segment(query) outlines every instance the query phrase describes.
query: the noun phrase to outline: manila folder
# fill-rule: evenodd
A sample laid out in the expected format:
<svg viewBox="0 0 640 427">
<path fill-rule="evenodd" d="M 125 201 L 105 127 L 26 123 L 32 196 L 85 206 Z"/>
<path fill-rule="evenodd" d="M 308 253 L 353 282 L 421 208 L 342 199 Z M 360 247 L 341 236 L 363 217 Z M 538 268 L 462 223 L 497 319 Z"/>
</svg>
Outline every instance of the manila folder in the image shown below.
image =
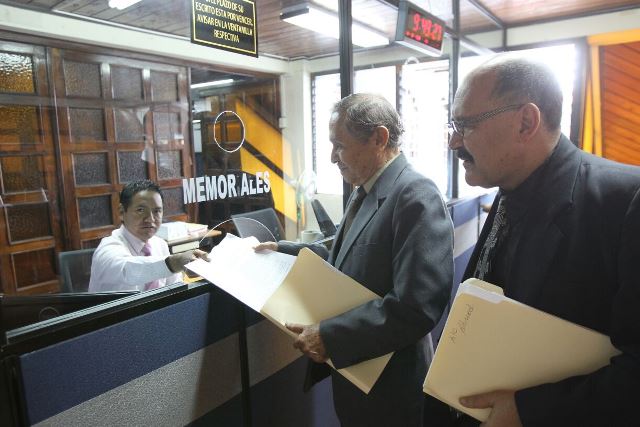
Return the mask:
<svg viewBox="0 0 640 427">
<path fill-rule="evenodd" d="M 316 324 L 323 320 L 339 315 L 353 308 L 380 297 L 376 294 L 341 272 L 307 248 L 302 248 L 290 271 L 281 284 L 265 303 L 261 311 L 262 314 L 292 336 L 297 335 L 285 328 L 285 323 Z M 393 354 L 389 353 L 385 355 L 337 370 L 361 390 L 368 394 Z"/>
<path fill-rule="evenodd" d="M 459 404 L 460 397 L 496 390 L 517 390 L 545 383 L 554 382 L 573 376 L 588 374 L 608 364 L 611 357 L 620 353 L 612 345 L 608 336 L 549 314 L 488 290 L 492 285 L 477 279 L 469 279 L 460 285 L 424 383 L 423 391 L 481 421 L 485 421 L 491 409 L 469 409 Z"/>
</svg>

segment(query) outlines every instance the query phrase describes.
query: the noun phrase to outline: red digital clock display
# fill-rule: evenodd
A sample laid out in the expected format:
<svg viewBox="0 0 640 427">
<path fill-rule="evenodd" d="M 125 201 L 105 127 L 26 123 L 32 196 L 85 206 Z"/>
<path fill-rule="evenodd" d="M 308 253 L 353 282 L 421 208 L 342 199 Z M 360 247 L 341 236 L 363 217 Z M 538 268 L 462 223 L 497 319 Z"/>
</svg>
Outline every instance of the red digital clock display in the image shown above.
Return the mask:
<svg viewBox="0 0 640 427">
<path fill-rule="evenodd" d="M 408 7 L 407 13 L 405 21 L 404 36 L 408 38 L 438 51 L 442 50 L 444 27 L 442 22 L 427 14 L 419 12 L 412 7 Z"/>
</svg>

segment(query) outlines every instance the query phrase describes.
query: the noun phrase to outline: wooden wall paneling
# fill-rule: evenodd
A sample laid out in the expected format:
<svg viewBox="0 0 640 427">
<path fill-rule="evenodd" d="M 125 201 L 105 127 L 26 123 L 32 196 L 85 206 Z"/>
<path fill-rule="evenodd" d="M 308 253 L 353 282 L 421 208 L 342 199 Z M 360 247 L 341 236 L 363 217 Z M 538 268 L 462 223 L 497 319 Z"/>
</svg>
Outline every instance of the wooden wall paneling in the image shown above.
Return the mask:
<svg viewBox="0 0 640 427">
<path fill-rule="evenodd" d="M 607 158 L 625 163 L 640 165 L 640 42 L 603 46 L 600 55 L 602 104 L 603 156 Z"/>
<path fill-rule="evenodd" d="M 31 60 L 31 91 L 22 86 L 16 93 L 11 88 L 0 94 L 0 106 L 16 110 L 33 108 L 33 119 L 12 123 L 10 116 L 2 117 L 4 134 L 8 136 L 0 145 L 0 166 L 2 187 L 0 197 L 0 264 L 2 268 L 0 275 L 0 292 L 12 294 L 28 294 L 52 292 L 58 289 L 56 258 L 57 252 L 61 249 L 58 195 L 55 165 L 54 134 L 52 130 L 51 111 L 48 105 L 49 85 L 46 66 L 46 55 L 44 47 L 12 42 L 1 42 L 0 51 L 10 55 L 24 55 Z M 5 84 L 11 85 L 20 81 L 27 74 L 11 66 L 11 60 L 1 66 Z M 36 254 L 33 260 L 29 259 L 29 252 Z M 17 138 L 11 142 L 11 135 Z"/>
</svg>

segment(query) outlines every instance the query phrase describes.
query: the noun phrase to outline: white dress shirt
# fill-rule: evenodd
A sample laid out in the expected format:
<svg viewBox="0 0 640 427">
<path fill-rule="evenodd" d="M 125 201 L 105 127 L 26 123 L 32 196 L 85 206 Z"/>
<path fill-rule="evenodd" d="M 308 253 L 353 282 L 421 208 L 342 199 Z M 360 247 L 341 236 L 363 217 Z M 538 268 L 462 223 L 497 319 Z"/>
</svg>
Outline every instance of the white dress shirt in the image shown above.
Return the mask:
<svg viewBox="0 0 640 427">
<path fill-rule="evenodd" d="M 151 256 L 144 256 L 142 249 L 145 243 L 137 238 L 122 225 L 119 229 L 114 230 L 110 236 L 103 238 L 93 255 L 89 288 L 89 292 L 144 290 L 147 283 L 159 279 L 159 285 L 163 286 L 181 281 L 181 273 L 171 273 L 164 260 L 169 254 L 168 244 L 162 239 L 154 235 L 148 242 L 151 248 Z"/>
</svg>

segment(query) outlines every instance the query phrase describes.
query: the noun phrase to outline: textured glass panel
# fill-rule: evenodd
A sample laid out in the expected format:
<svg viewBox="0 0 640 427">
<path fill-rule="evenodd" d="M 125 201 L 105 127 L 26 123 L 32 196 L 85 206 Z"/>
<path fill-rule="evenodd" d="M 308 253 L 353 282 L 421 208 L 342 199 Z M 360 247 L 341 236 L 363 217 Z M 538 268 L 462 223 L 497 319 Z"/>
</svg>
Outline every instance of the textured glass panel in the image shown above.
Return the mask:
<svg viewBox="0 0 640 427">
<path fill-rule="evenodd" d="M 81 229 L 87 229 L 96 227 L 112 225 L 111 197 L 107 195 L 87 198 L 78 198 L 78 202 L 80 225 Z"/>
<path fill-rule="evenodd" d="M 154 126 L 154 138 L 156 142 L 162 144 L 168 141 L 182 139 L 183 137 L 181 130 L 180 117 L 178 113 L 173 113 L 157 112 L 153 114 Z"/>
<path fill-rule="evenodd" d="M 89 153 L 85 154 L 73 154 L 74 164 L 74 173 L 76 185 L 87 185 L 104 184 L 109 183 L 108 157 L 106 153 Z"/>
<path fill-rule="evenodd" d="M 65 60 L 63 65 L 66 89 L 67 96 L 74 96 L 100 98 L 102 94 L 101 86 L 100 65 L 92 63 L 84 63 L 69 61 Z"/>
<path fill-rule="evenodd" d="M 42 156 L 17 156 L 15 157 L 6 157 L 0 158 L 0 168 L 2 172 L 3 193 L 12 193 L 38 190 L 44 187 L 44 177 Z"/>
<path fill-rule="evenodd" d="M 141 70 L 139 69 L 124 67 L 117 67 L 115 66 L 111 68 L 111 72 L 113 89 L 113 97 L 116 99 L 142 99 L 143 95 L 142 86 L 142 77 Z"/>
<path fill-rule="evenodd" d="M 157 153 L 157 167 L 158 177 L 162 179 L 182 177 L 182 162 L 181 151 L 161 151 Z"/>
<path fill-rule="evenodd" d="M 33 65 L 32 57 L 27 55 L 10 53 L 4 52 L 0 52 L 0 92 L 27 93 L 34 93 Z"/>
<path fill-rule="evenodd" d="M 102 239 L 100 238 L 96 239 L 88 240 L 83 240 L 81 243 L 81 245 L 82 249 L 97 248 Z"/>
<path fill-rule="evenodd" d="M 8 221 L 10 238 L 12 243 L 27 240 L 52 236 L 52 231 L 49 216 L 49 208 L 47 203 L 35 204 L 16 205 L 6 208 L 7 219 Z"/>
<path fill-rule="evenodd" d="M 15 106 L 0 106 L 0 144 L 5 143 L 16 143 L 29 144 L 36 143 L 41 141 L 40 129 L 37 112 L 37 107 L 29 106 Z"/>
<path fill-rule="evenodd" d="M 177 187 L 179 188 L 162 189 L 163 197 L 163 208 L 165 216 L 181 214 L 185 213 L 184 203 L 183 198 L 183 191 L 181 187 Z"/>
<path fill-rule="evenodd" d="M 172 73 L 168 73 L 153 71 L 151 71 L 151 77 L 152 99 L 154 101 L 174 101 L 178 100 L 177 79 L 177 75 Z"/>
<path fill-rule="evenodd" d="M 89 109 L 69 108 L 70 132 L 74 141 L 85 139 L 89 139 L 99 141 L 106 141 L 104 123 L 104 114 L 102 109 Z"/>
<path fill-rule="evenodd" d="M 128 141 L 144 141 L 144 130 L 142 118 L 138 116 L 136 110 L 132 109 L 114 109 L 115 116 L 116 138 L 117 142 Z"/>
<path fill-rule="evenodd" d="M 54 249 L 45 249 L 41 250 L 12 255 L 13 266 L 17 282 L 17 287 L 21 288 L 40 283 L 56 279 L 55 266 L 55 256 Z"/>
<path fill-rule="evenodd" d="M 134 151 L 118 152 L 118 159 L 119 177 L 120 183 L 125 183 L 137 180 L 148 179 L 148 173 L 147 164 L 141 157 L 143 152 Z"/>
</svg>

